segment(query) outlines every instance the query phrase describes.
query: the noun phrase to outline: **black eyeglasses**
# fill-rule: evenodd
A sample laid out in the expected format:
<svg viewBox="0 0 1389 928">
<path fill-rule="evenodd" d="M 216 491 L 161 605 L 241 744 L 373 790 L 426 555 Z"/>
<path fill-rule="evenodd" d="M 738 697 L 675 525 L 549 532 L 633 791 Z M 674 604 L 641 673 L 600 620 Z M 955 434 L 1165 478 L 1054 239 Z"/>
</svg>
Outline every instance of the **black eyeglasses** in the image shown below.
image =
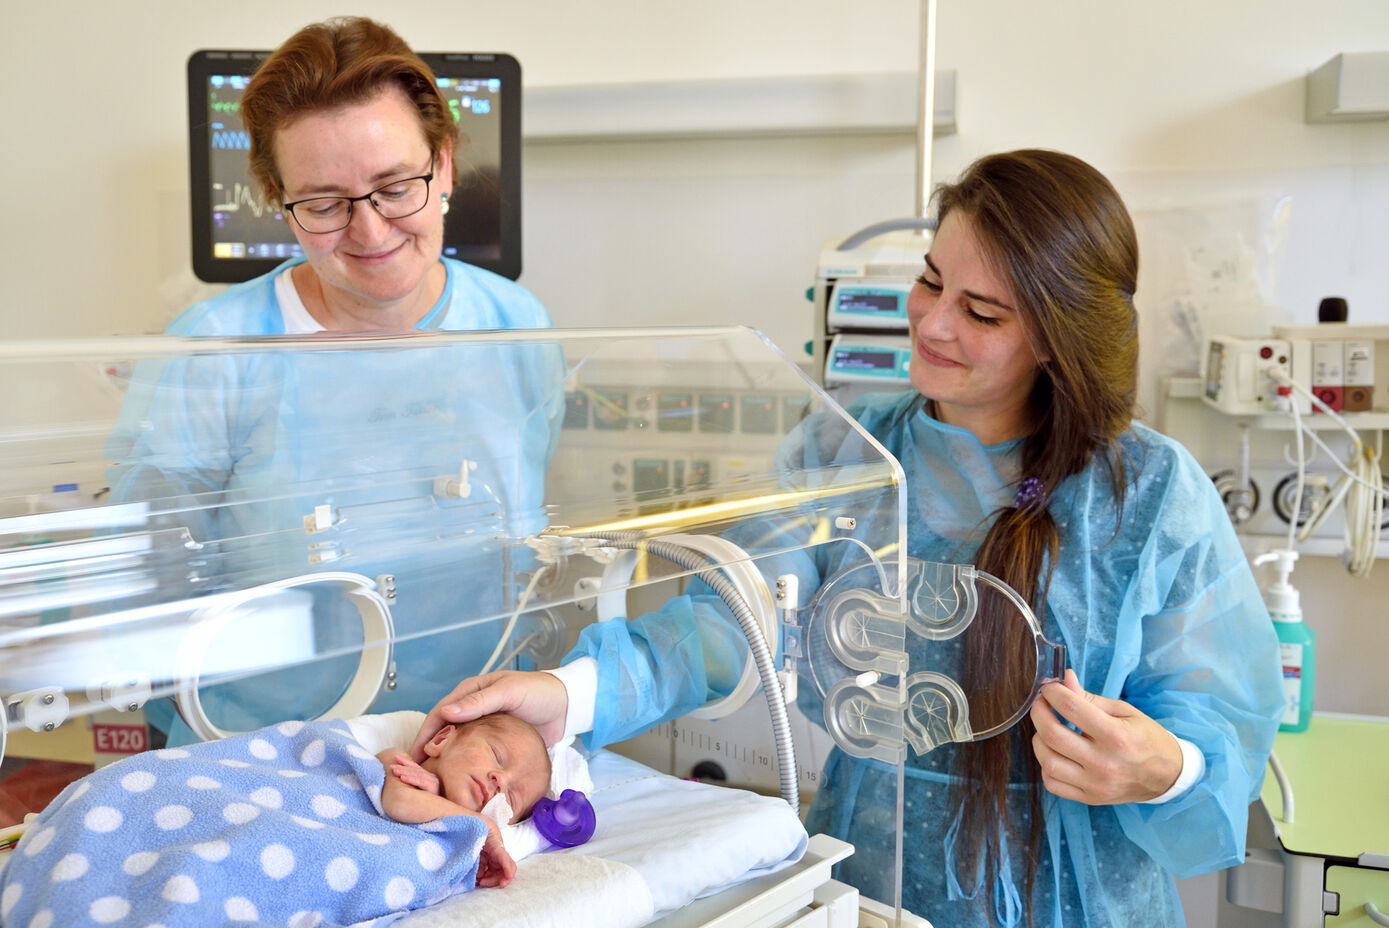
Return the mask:
<svg viewBox="0 0 1389 928">
<path fill-rule="evenodd" d="M 391 182 L 364 195 L 354 197 L 332 196 L 308 198 L 291 203 L 284 203 L 283 207 L 304 231 L 311 234 L 324 234 L 342 230 L 350 224 L 355 202 L 367 200 L 381 216 L 388 220 L 402 219 L 421 211 L 429 200 L 429 184 L 433 177 L 432 173 Z"/>
</svg>

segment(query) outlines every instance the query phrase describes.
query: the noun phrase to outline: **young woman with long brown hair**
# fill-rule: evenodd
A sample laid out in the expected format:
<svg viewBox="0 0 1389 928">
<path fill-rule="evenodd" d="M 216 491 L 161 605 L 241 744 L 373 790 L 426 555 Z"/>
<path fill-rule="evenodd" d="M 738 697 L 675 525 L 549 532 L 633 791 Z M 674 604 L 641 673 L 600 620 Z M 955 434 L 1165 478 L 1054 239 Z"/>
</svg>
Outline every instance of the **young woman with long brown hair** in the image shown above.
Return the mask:
<svg viewBox="0 0 1389 928">
<path fill-rule="evenodd" d="M 912 393 L 869 396 L 848 411 L 901 462 L 907 478 L 909 555 L 923 560 L 973 564 L 1009 583 L 1037 612 L 1047 637 L 1068 645 L 1065 679 L 1045 685 L 1026 719 L 1004 735 L 908 758 L 903 906 L 937 926 L 1180 924 L 1181 911 L 1173 879 L 1241 862 L 1248 804 L 1257 794 L 1283 703 L 1274 633 L 1241 549 L 1209 479 L 1181 445 L 1133 421 L 1138 350 L 1134 297 L 1139 256 L 1132 222 L 1115 188 L 1090 165 L 1059 152 L 1028 150 L 983 157 L 935 195 L 939 224 L 909 303 Z M 505 707 L 558 730 L 591 728 L 590 745 L 609 743 L 701 704 L 708 681 L 650 644 L 658 637 L 632 634 L 635 621 L 587 632 L 559 675 L 492 675 L 465 682 L 431 714 L 425 729 Z M 897 798 L 896 768 L 833 751 L 806 825 L 853 842 L 857 851 L 840 867 L 839 879 L 867 886 L 892 866 L 892 835 L 883 832 Z M 1008 637 L 987 604 L 950 660 L 970 695 L 970 712 L 997 710 L 1033 681 L 1035 653 Z M 599 637 L 629 636 L 638 658 L 618 667 Z M 622 704 L 618 692 L 661 693 L 647 705 Z M 583 696 L 582 673 L 596 676 L 597 701 Z"/>
</svg>

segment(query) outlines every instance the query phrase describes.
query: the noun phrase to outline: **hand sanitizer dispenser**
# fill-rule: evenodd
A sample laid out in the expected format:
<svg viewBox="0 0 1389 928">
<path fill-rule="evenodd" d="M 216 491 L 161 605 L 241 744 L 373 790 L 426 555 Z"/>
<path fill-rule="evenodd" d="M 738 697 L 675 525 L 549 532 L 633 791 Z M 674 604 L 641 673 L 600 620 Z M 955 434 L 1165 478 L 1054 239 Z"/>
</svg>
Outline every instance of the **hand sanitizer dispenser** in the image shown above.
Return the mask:
<svg viewBox="0 0 1389 928">
<path fill-rule="evenodd" d="M 1304 730 L 1309 726 L 1313 705 L 1315 654 L 1315 635 L 1302 620 L 1298 592 L 1288 581 L 1298 554 L 1289 549 L 1278 549 L 1258 556 L 1254 562 L 1255 566 L 1273 561 L 1277 579 L 1263 590 L 1263 597 L 1278 636 L 1287 704 L 1279 731 L 1295 732 Z"/>
</svg>

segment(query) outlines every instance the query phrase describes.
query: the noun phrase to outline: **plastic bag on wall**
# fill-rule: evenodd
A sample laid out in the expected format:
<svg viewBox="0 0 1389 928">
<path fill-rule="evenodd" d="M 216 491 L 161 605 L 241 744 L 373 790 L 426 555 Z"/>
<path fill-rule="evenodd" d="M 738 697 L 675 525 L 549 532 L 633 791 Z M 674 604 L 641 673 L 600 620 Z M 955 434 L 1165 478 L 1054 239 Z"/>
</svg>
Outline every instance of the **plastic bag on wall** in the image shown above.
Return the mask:
<svg viewBox="0 0 1389 928">
<path fill-rule="evenodd" d="M 1164 377 L 1198 375 L 1207 337 L 1214 335 L 1254 336 L 1267 334 L 1273 325 L 1292 321 L 1292 311 L 1270 304 L 1292 207 L 1292 196 L 1276 192 L 1205 204 L 1175 200 L 1172 206 L 1133 210 L 1140 251 L 1140 275 L 1136 299 L 1144 364 L 1140 380 L 1140 407 L 1154 409 L 1155 391 Z"/>
</svg>

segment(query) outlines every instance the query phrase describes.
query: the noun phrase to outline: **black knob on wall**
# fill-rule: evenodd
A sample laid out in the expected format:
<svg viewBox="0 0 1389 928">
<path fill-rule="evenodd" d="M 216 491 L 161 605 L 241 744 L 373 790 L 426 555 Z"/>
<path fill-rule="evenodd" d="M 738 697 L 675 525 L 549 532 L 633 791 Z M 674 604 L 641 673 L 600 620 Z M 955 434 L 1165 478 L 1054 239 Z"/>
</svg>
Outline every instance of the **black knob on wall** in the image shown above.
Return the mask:
<svg viewBox="0 0 1389 928">
<path fill-rule="evenodd" d="M 1319 302 L 1318 316 L 1319 322 L 1346 322 L 1348 317 L 1348 302 L 1342 297 L 1325 297 Z"/>
</svg>

